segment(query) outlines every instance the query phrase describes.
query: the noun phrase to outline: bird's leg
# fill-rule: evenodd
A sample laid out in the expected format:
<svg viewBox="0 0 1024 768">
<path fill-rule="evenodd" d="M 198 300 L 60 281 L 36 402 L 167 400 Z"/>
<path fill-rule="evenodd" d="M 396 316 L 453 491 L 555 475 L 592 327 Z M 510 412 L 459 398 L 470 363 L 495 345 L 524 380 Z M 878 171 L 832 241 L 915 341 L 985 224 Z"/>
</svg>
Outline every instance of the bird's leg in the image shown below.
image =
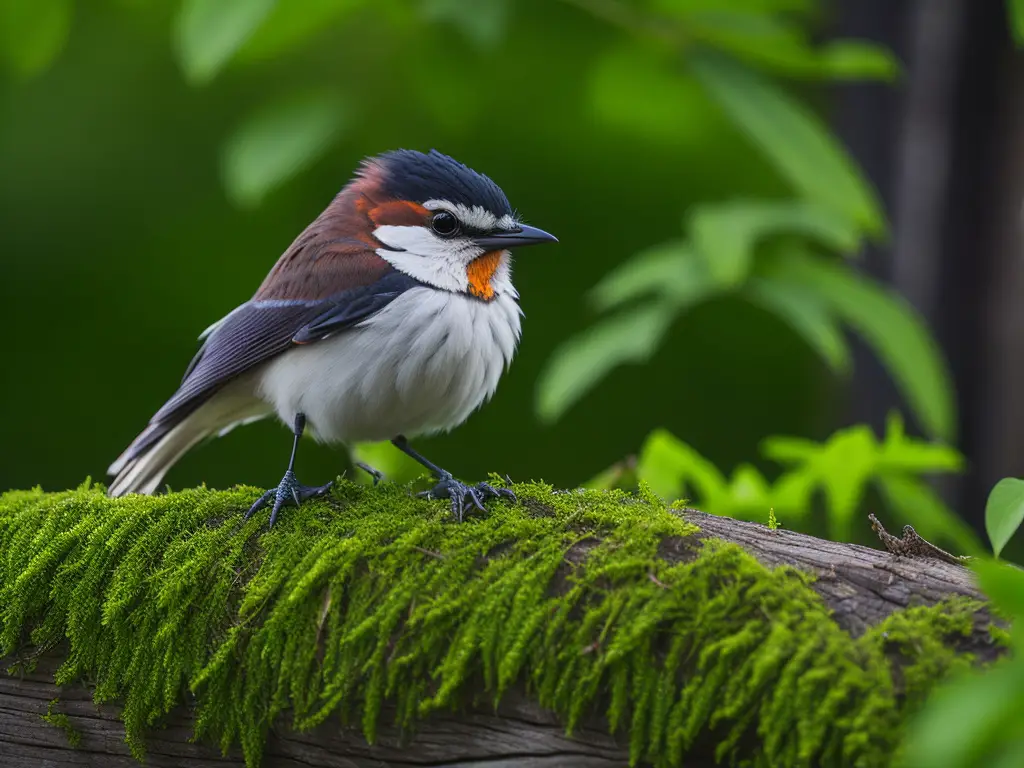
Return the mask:
<svg viewBox="0 0 1024 768">
<path fill-rule="evenodd" d="M 354 462 L 353 466 L 369 474 L 372 479 L 372 484 L 375 488 L 384 477 L 384 473 L 363 462 Z"/>
<path fill-rule="evenodd" d="M 447 498 L 451 500 L 452 515 L 460 522 L 462 521 L 467 500 L 480 511 L 485 511 L 482 501 L 488 498 L 507 498 L 515 502 L 515 495 L 510 489 L 496 488 L 484 481 L 471 487 L 455 479 L 452 474 L 433 463 L 413 449 L 406 438 L 401 434 L 391 440 L 393 445 L 434 474 L 438 480 L 438 484 L 430 490 L 419 495 L 429 498 Z"/>
<path fill-rule="evenodd" d="M 285 505 L 291 503 L 298 507 L 306 499 L 322 496 L 328 493 L 333 485 L 333 481 L 319 487 L 305 486 L 299 483 L 293 471 L 299 441 L 304 431 L 306 420 L 305 415 L 301 412 L 296 415 L 293 430 L 294 437 L 292 449 L 286 473 L 278 486 L 265 492 L 250 508 L 244 516 L 246 520 L 257 511 L 273 502 L 269 525 L 272 527 L 281 508 Z"/>
</svg>

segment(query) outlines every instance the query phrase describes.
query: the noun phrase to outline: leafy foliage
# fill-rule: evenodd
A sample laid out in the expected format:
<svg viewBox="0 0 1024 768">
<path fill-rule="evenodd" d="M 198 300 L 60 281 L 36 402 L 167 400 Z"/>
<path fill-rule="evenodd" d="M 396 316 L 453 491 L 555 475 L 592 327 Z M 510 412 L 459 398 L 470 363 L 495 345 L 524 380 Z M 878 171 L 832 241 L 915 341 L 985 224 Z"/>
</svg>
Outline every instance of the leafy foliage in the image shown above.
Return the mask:
<svg viewBox="0 0 1024 768">
<path fill-rule="evenodd" d="M 935 691 L 918 717 L 913 720 L 907 736 L 904 765 L 908 768 L 971 768 L 982 765 L 1002 768 L 1024 764 L 1024 734 L 1020 727 L 1020 714 L 1024 709 L 1024 571 L 1015 566 L 988 559 L 981 559 L 972 563 L 982 589 L 991 599 L 996 609 L 1013 624 L 1009 639 L 1011 653 L 985 669 L 964 670 Z"/>
<path fill-rule="evenodd" d="M 591 387 L 616 365 L 625 362 L 641 363 L 650 359 L 673 319 L 675 307 L 669 302 L 658 302 L 632 311 L 618 313 L 591 328 L 580 337 L 564 347 L 548 369 L 541 391 L 539 407 L 542 415 L 553 416 Z"/>
<path fill-rule="evenodd" d="M 883 234 L 885 228 L 881 211 L 875 195 L 839 143 L 812 111 L 787 95 L 768 80 L 722 56 L 705 54 L 691 58 L 689 65 L 707 91 L 733 121 L 764 153 L 799 195 L 826 207 L 845 219 L 860 232 L 871 235 Z"/>
<path fill-rule="evenodd" d="M 53 699 L 48 704 L 46 714 L 41 716 L 42 720 L 64 731 L 68 743 L 73 749 L 77 749 L 81 745 L 82 737 L 81 733 L 72 725 L 67 715 L 61 712 L 55 711 L 59 703 L 59 699 Z"/>
<path fill-rule="evenodd" d="M 244 65 L 287 57 L 301 52 L 303 47 L 330 30 L 332 25 L 345 20 L 347 16 L 367 5 L 367 0 L 276 0 L 272 8 L 239 48 L 231 60 L 240 65 Z"/>
<path fill-rule="evenodd" d="M 955 438 L 955 408 L 951 377 L 940 350 L 920 317 L 902 296 L 874 281 L 857 274 L 843 265 L 815 258 L 801 249 L 796 249 L 765 264 L 765 277 L 816 298 L 829 309 L 832 318 L 845 322 L 871 346 L 902 390 L 910 406 L 928 434 L 950 442 Z"/>
<path fill-rule="evenodd" d="M 972 530 L 940 500 L 923 475 L 962 471 L 963 459 L 955 449 L 906 436 L 901 418 L 891 415 L 884 440 L 878 441 L 868 427 L 861 425 L 840 430 L 823 443 L 792 437 L 769 437 L 762 443 L 762 454 L 786 468 L 773 483 L 751 464 L 739 465 L 729 478 L 685 443 L 663 430 L 653 431 L 642 447 L 632 474 L 607 472 L 587 483 L 592 487 L 627 487 L 636 482 L 644 482 L 665 499 L 692 499 L 704 511 L 766 523 L 776 512 L 795 527 L 810 523 L 820 494 L 828 536 L 836 540 L 851 540 L 855 518 L 869 487 L 874 486 L 891 509 L 927 538 L 941 539 L 972 554 L 983 551 Z"/>
<path fill-rule="evenodd" d="M 835 623 L 805 574 L 784 567 L 768 571 L 736 546 L 707 541 L 691 561 L 670 565 L 658 555 L 663 540 L 690 537 L 696 530 L 647 493 L 555 492 L 541 485 L 515 486 L 523 506 L 495 504 L 488 516 L 446 525 L 447 504 L 410 499 L 405 489 L 390 484 L 372 490 L 342 482 L 330 500 L 307 503 L 265 533 L 260 519 L 240 520 L 257 491 L 245 488 L 220 493 L 201 489 L 160 496 L 111 499 L 88 485 L 68 493 L 14 492 L 0 496 L 0 655 L 18 652 L 24 662 L 67 638 L 70 652 L 55 678 L 63 685 L 85 677 L 95 683 L 96 701 L 120 699 L 130 746 L 141 757 L 144 735 L 192 689 L 197 705 L 197 735 L 229 747 L 240 742 L 248 766 L 259 764 L 269 727 L 283 717 L 301 731 L 331 718 L 358 721 L 373 742 L 385 703 L 393 704 L 397 723 L 412 729 L 421 717 L 468 703 L 497 702 L 512 684 L 523 683 L 540 704 L 556 712 L 570 730 L 595 709 L 606 714 L 612 730 L 627 729 L 633 761 L 679 766 L 695 743 L 713 738 L 720 760 L 786 766 L 880 764 L 896 745 L 903 720 L 935 683 L 971 662 L 955 645 L 973 631 L 977 605 L 967 600 L 897 612 L 856 638 Z"/>
<path fill-rule="evenodd" d="M 537 412 L 547 422 L 558 418 L 617 365 L 647 361 L 659 345 L 672 320 L 697 304 L 729 294 L 741 296 L 776 315 L 801 336 L 836 374 L 849 372 L 850 354 L 839 325 L 844 322 L 865 337 L 893 375 L 922 426 L 931 435 L 952 441 L 956 427 L 951 378 L 935 345 L 913 308 L 846 266 L 834 263 L 819 251 L 849 255 L 860 249 L 863 239 L 884 237 L 886 226 L 875 193 L 821 119 L 760 72 L 891 79 L 896 69 L 889 54 L 861 43 L 839 41 L 816 51 L 802 30 L 784 17 L 782 3 L 730 9 L 656 3 L 654 8 L 679 20 L 677 26 L 627 12 L 618 5 L 600 6 L 613 22 L 659 39 L 663 48 L 631 54 L 604 70 L 598 92 L 633 90 L 637 109 L 620 110 L 622 120 L 637 127 L 674 125 L 664 114 L 695 81 L 749 141 L 756 145 L 798 196 L 792 200 L 735 201 L 697 207 L 688 218 L 686 239 L 647 250 L 606 277 L 591 293 L 598 310 L 620 309 L 557 350 L 537 386 Z M 664 44 L 685 54 L 685 71 L 672 71 Z M 644 307 L 619 307 L 632 299 Z"/>
<path fill-rule="evenodd" d="M 32 76 L 44 71 L 62 50 L 69 34 L 73 13 L 72 0 L 5 0 L 0 5 L 0 57 L 10 68 L 24 76 Z"/>
<path fill-rule="evenodd" d="M 1009 25 L 1014 38 L 1015 43 L 1019 46 L 1024 45 L 1024 0 L 1007 0 L 1007 6 L 1009 17 Z"/>
<path fill-rule="evenodd" d="M 337 96 L 326 92 L 313 92 L 290 97 L 283 102 L 270 104 L 245 121 L 225 146 L 222 166 L 225 185 L 234 201 L 241 206 L 256 207 L 268 192 L 315 162 L 337 136 L 343 127 L 345 111 Z"/>
<path fill-rule="evenodd" d="M 856 230 L 850 221 L 825 208 L 804 201 L 774 202 L 738 202 L 697 208 L 689 218 L 689 238 L 647 250 L 606 276 L 591 292 L 591 300 L 599 310 L 617 312 L 559 348 L 538 385 L 538 411 L 544 419 L 555 420 L 616 365 L 649 359 L 673 318 L 697 304 L 728 294 L 740 296 L 773 313 L 803 338 L 837 374 L 849 371 L 850 349 L 840 329 L 844 324 L 861 334 L 888 367 L 927 433 L 951 441 L 955 434 L 955 413 L 951 378 L 940 351 L 917 314 L 904 299 L 840 262 L 820 257 L 812 244 L 849 254 L 856 242 Z"/>
<path fill-rule="evenodd" d="M 997 483 L 991 492 L 986 506 L 985 517 L 986 528 L 994 553 L 997 557 L 1024 520 L 1024 479 L 1006 478 Z"/>
<path fill-rule="evenodd" d="M 511 0 L 421 0 L 421 6 L 424 17 L 431 21 L 454 24 L 468 39 L 481 48 L 496 44 L 504 32 Z"/>
<path fill-rule="evenodd" d="M 199 85 L 209 83 L 233 57 L 270 14 L 278 0 L 184 0 L 176 22 L 176 42 L 178 56 L 185 74 L 192 83 Z"/>
</svg>

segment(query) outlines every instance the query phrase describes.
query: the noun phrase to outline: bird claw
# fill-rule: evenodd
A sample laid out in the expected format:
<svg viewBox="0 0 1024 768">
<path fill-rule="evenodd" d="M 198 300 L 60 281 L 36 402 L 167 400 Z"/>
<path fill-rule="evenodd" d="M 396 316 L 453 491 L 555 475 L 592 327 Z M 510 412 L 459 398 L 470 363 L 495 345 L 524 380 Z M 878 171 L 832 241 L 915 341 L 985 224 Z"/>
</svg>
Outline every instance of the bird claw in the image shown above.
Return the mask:
<svg viewBox="0 0 1024 768">
<path fill-rule="evenodd" d="M 514 502 L 516 498 L 514 492 L 505 488 L 497 488 L 485 482 L 478 483 L 474 486 L 470 486 L 456 479 L 449 473 L 444 473 L 435 487 L 427 491 L 419 493 L 418 496 L 430 499 L 450 499 L 452 515 L 458 523 L 463 521 L 467 500 L 477 509 L 482 512 L 487 512 L 482 502 L 489 498 L 504 498 Z"/>
<path fill-rule="evenodd" d="M 333 481 L 321 486 L 305 486 L 300 484 L 292 470 L 288 470 L 277 487 L 263 493 L 244 515 L 246 521 L 255 513 L 273 502 L 271 514 L 268 527 L 272 527 L 281 508 L 289 503 L 297 507 L 304 501 L 327 494 L 333 486 Z"/>
<path fill-rule="evenodd" d="M 362 470 L 371 476 L 373 487 L 376 487 L 384 477 L 384 473 L 365 463 L 361 462 L 355 462 L 354 466 Z"/>
</svg>

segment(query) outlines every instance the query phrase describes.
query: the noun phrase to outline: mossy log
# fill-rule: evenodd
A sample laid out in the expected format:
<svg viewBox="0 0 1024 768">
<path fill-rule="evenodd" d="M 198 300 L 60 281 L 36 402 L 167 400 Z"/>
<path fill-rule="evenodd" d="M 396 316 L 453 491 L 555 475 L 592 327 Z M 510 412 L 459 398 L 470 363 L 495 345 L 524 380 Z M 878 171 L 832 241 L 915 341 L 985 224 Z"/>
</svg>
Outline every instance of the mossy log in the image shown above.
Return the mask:
<svg viewBox="0 0 1024 768">
<path fill-rule="evenodd" d="M 46 765 L 149 766 L 566 766 L 673 765 L 886 766 L 898 748 L 903 723 L 937 682 L 959 668 L 988 662 L 1001 652 L 1000 636 L 966 568 L 933 559 L 896 559 L 888 553 L 666 506 L 648 493 L 556 491 L 542 485 L 516 485 L 518 503 L 492 502 L 488 514 L 452 524 L 444 502 L 413 499 L 406 488 L 384 485 L 373 489 L 342 482 L 329 499 L 286 510 L 269 532 L 264 517 L 241 521 L 257 489 L 197 490 L 112 500 L 88 484 L 71 492 L 16 491 L 0 496 L 0 653 L 8 675 L 0 675 L 0 764 L 9 767 Z"/>
</svg>

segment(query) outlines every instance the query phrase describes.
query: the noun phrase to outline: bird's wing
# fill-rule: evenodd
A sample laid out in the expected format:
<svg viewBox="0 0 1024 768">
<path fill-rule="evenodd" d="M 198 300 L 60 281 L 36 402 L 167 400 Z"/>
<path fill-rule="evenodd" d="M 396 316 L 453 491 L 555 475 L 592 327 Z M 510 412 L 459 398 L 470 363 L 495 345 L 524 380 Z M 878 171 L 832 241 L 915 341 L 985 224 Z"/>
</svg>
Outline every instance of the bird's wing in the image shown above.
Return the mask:
<svg viewBox="0 0 1024 768">
<path fill-rule="evenodd" d="M 353 326 L 377 313 L 403 292 L 422 284 L 403 273 L 392 271 L 372 283 L 345 291 L 325 299 L 311 300 L 256 299 L 240 306 L 208 330 L 203 345 L 193 359 L 178 390 L 152 418 L 148 428 L 130 448 L 129 452 L 136 455 L 145 451 L 175 425 L 194 411 L 229 381 L 297 344 L 308 344 Z"/>
<path fill-rule="evenodd" d="M 395 271 L 368 287 L 349 292 L 344 301 L 335 301 L 316 317 L 304 325 L 292 338 L 293 343 L 306 344 L 326 338 L 342 330 L 350 328 L 374 315 L 407 290 L 423 284 L 403 273 Z"/>
</svg>

